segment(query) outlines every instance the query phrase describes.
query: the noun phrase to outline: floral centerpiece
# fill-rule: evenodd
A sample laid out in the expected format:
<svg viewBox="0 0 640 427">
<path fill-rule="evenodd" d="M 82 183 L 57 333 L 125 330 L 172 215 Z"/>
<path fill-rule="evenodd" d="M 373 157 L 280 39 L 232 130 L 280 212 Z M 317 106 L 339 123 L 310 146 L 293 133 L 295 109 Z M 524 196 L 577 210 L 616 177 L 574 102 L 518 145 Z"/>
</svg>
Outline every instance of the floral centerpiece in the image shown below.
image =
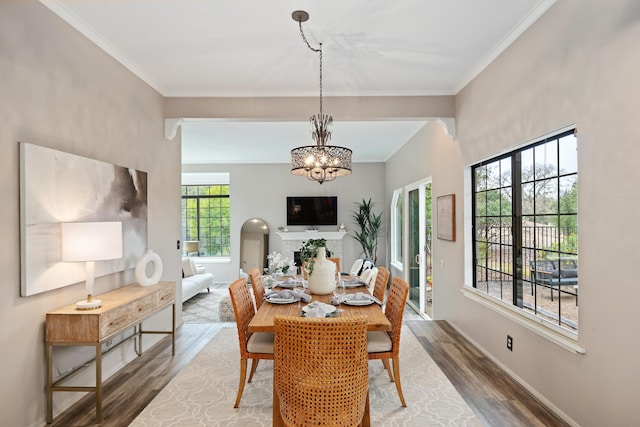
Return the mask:
<svg viewBox="0 0 640 427">
<path fill-rule="evenodd" d="M 294 270 L 295 266 L 294 261 L 290 258 L 280 253 L 274 251 L 267 256 L 270 271 L 275 272 L 281 272 L 286 275 L 290 270 Z"/>
</svg>

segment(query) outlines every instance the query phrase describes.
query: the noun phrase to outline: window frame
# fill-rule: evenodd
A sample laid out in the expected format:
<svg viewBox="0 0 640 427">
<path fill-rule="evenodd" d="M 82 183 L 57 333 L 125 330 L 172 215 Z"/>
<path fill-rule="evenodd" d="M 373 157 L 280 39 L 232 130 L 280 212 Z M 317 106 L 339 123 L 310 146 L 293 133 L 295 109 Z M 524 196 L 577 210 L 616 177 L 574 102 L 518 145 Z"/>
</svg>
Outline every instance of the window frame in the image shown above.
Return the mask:
<svg viewBox="0 0 640 427">
<path fill-rule="evenodd" d="M 404 250 L 403 246 L 404 242 L 403 236 L 404 232 L 404 209 L 403 202 L 404 204 L 403 189 L 402 188 L 394 190 L 390 207 L 391 231 L 390 235 L 391 247 L 391 265 L 400 270 L 403 270 L 403 254 Z"/>
<path fill-rule="evenodd" d="M 513 301 L 505 301 L 490 294 L 478 288 L 477 271 L 476 212 L 476 168 L 506 159 L 515 159 L 516 154 L 554 140 L 559 141 L 562 137 L 577 133 L 573 125 L 532 142 L 527 143 L 503 153 L 499 154 L 467 167 L 465 171 L 465 188 L 470 189 L 466 192 L 465 225 L 465 233 L 468 237 L 465 244 L 465 285 L 462 292 L 468 297 L 487 306 L 496 311 L 557 343 L 567 349 L 578 354 L 582 354 L 586 351 L 577 345 L 578 331 L 573 331 L 533 314 L 518 306 L 518 289 L 522 292 L 522 283 L 516 284 L 518 277 L 521 282 L 525 273 L 521 268 L 516 275 L 514 267 L 514 278 L 511 283 L 513 287 Z M 523 243 L 518 236 L 514 236 L 511 241 L 513 245 L 522 248 Z M 510 186 L 521 186 L 520 182 L 512 178 Z M 563 174 L 559 165 L 555 178 L 559 179 Z M 517 215 L 512 201 L 511 219 Z M 513 266 L 516 266 L 516 256 L 517 250 L 513 250 Z M 514 229 L 521 229 L 515 219 L 512 225 Z M 515 161 L 511 160 L 512 166 L 511 175 L 521 175 L 513 173 Z M 577 163 L 574 174 L 577 184 L 578 170 Z M 561 195 L 559 190 L 556 196 L 560 201 Z M 578 211 L 576 206 L 575 217 L 577 222 Z M 520 221 L 523 216 L 520 211 Z"/>
<path fill-rule="evenodd" d="M 229 183 L 198 184 L 183 184 L 181 186 L 181 236 L 183 241 L 192 240 L 196 240 L 201 242 L 201 252 L 198 256 L 215 260 L 225 260 L 230 259 L 231 253 L 231 218 L 230 187 Z M 228 214 L 215 216 L 215 218 L 219 218 L 223 223 L 216 227 L 218 232 L 217 234 L 213 231 L 215 227 L 208 227 L 210 231 L 209 235 L 202 232 L 205 230 L 201 225 L 201 209 L 206 209 L 205 205 L 215 200 L 222 200 L 227 199 L 226 208 Z M 195 237 L 187 232 L 187 222 L 186 209 L 194 209 L 197 214 L 196 220 L 197 222 L 195 229 L 196 233 Z M 206 188 L 217 187 L 226 187 L 226 192 L 222 190 L 221 194 L 200 194 L 199 188 Z M 196 208 L 187 208 L 186 204 L 188 200 L 194 200 L 196 204 Z M 216 246 L 221 247 L 222 253 L 214 254 L 210 252 Z M 213 210 L 217 209 L 222 210 L 226 207 L 218 206 L 208 207 Z M 226 228 L 229 232 L 225 234 L 220 231 Z M 218 243 L 211 242 L 214 238 Z M 192 192 L 187 188 L 193 188 Z"/>
</svg>

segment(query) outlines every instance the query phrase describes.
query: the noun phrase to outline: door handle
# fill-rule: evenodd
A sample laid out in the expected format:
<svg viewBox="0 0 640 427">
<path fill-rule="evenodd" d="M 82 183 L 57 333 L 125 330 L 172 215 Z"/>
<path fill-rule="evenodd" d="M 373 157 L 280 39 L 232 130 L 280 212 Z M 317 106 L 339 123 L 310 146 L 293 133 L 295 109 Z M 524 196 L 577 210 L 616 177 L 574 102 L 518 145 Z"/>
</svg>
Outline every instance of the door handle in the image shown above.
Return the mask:
<svg viewBox="0 0 640 427">
<path fill-rule="evenodd" d="M 421 256 L 420 254 L 416 254 L 415 257 L 415 263 L 419 265 L 420 265 L 421 261 Z"/>
</svg>

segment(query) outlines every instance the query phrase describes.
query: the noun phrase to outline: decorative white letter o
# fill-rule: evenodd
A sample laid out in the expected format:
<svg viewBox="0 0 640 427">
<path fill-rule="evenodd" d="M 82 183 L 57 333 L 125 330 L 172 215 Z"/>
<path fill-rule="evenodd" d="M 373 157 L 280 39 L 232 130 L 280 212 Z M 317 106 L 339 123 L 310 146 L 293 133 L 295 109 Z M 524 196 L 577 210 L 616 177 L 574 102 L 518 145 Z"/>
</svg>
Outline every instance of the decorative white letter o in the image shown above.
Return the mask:
<svg viewBox="0 0 640 427">
<path fill-rule="evenodd" d="M 139 259 L 136 264 L 135 271 L 135 276 L 138 283 L 142 286 L 147 286 L 157 284 L 159 281 L 163 271 L 163 267 L 161 259 L 158 254 L 149 249 Z M 151 262 L 154 266 L 153 274 L 149 278 L 147 275 L 147 265 Z"/>
</svg>

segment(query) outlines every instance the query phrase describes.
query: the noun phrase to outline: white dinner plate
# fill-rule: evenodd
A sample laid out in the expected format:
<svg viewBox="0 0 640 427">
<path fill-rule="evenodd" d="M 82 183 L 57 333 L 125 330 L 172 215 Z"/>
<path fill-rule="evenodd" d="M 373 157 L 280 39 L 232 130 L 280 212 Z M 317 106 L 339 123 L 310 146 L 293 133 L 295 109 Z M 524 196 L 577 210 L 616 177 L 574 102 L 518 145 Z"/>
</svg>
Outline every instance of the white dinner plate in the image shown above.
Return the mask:
<svg viewBox="0 0 640 427">
<path fill-rule="evenodd" d="M 266 301 L 273 304 L 289 304 L 297 301 L 297 298 L 293 297 L 291 298 L 265 298 Z"/>
<path fill-rule="evenodd" d="M 347 299 L 343 301 L 344 304 L 354 306 L 365 306 L 370 305 L 374 303 L 374 301 L 370 299 Z"/>
</svg>

